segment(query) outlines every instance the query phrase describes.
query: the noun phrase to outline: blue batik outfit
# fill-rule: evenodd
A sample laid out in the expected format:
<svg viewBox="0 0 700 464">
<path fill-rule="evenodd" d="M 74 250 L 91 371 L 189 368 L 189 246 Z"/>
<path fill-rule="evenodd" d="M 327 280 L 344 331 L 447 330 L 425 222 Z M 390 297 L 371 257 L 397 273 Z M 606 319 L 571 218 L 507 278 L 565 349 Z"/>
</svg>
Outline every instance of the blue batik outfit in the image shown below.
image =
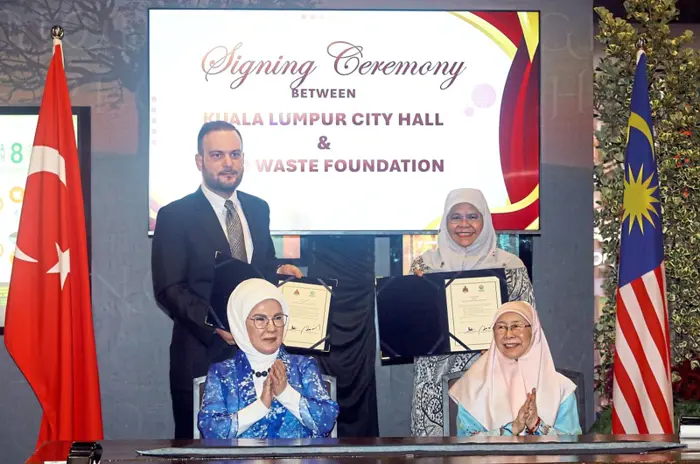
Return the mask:
<svg viewBox="0 0 700 464">
<path fill-rule="evenodd" d="M 323 437 L 328 436 L 334 428 L 339 409 L 337 403 L 331 399 L 325 388 L 315 360 L 306 356 L 290 355 L 281 347 L 277 356 L 286 366 L 288 384 L 284 392 L 273 400 L 269 409 L 259 400 L 254 383 L 253 369 L 244 352 L 239 350 L 231 359 L 212 365 L 207 376 L 202 407 L 198 417 L 198 426 L 203 438 L 229 439 L 240 438 L 257 438 L 261 439 Z"/>
</svg>

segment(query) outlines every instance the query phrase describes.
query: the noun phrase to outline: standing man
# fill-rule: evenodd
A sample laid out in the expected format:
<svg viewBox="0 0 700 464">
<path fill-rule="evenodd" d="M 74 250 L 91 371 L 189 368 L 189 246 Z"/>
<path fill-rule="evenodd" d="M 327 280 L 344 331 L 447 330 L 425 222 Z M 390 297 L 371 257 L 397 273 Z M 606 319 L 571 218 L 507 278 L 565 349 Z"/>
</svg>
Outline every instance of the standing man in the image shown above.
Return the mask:
<svg viewBox="0 0 700 464">
<path fill-rule="evenodd" d="M 193 379 L 207 374 L 211 360 L 235 341 L 230 333 L 220 329 L 215 329 L 205 323 L 209 308 L 209 300 L 214 276 L 215 256 L 217 252 L 230 253 L 233 257 L 250 263 L 266 275 L 277 273 L 301 277 L 301 271 L 294 265 L 278 266 L 269 228 L 269 206 L 264 200 L 237 190 L 244 173 L 243 141 L 240 132 L 230 123 L 223 121 L 213 121 L 203 124 L 198 136 L 198 151 L 195 157 L 196 166 L 202 174 L 202 184 L 198 190 L 161 208 L 158 213 L 152 246 L 152 276 L 156 301 L 168 312 L 174 323 L 170 351 L 170 383 L 176 439 L 192 439 L 194 426 Z"/>
</svg>

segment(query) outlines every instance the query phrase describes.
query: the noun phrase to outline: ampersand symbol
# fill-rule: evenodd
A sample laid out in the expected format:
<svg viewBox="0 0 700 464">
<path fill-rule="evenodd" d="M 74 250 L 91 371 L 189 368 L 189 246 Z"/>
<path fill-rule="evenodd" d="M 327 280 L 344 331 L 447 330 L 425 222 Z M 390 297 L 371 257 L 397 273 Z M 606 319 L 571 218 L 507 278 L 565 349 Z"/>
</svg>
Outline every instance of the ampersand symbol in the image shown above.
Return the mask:
<svg viewBox="0 0 700 464">
<path fill-rule="evenodd" d="M 319 143 L 318 143 L 317 147 L 322 150 L 329 150 L 331 145 L 330 142 L 327 142 L 327 137 L 322 135 L 319 139 Z"/>
</svg>

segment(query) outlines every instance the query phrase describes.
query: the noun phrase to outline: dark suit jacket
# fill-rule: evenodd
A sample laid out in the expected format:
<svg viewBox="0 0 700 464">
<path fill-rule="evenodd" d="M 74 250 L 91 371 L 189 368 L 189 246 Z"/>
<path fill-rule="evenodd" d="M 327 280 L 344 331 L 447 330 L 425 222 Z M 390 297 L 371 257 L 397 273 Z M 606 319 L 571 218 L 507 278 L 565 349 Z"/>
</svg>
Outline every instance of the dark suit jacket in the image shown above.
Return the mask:
<svg viewBox="0 0 700 464">
<path fill-rule="evenodd" d="M 158 212 L 152 245 L 152 276 L 156 300 L 174 321 L 170 352 L 170 372 L 171 390 L 191 390 L 193 379 L 207 374 L 210 363 L 233 354 L 234 348 L 230 347 L 214 332 L 214 328 L 205 324 L 214 275 L 215 255 L 217 251 L 230 255 L 228 241 L 214 210 L 200 188 L 196 192 L 162 207 Z M 263 199 L 238 191 L 238 198 L 247 221 L 253 243 L 252 264 L 267 276 L 275 272 L 277 265 L 274 248 L 269 229 L 269 206 Z"/>
</svg>

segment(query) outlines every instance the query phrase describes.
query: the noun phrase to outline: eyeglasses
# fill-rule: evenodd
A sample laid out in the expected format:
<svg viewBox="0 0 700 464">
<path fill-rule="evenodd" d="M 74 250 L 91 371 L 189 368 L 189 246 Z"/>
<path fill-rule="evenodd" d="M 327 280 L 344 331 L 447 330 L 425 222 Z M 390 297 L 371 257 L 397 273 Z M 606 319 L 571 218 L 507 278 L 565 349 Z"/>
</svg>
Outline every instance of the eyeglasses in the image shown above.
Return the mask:
<svg viewBox="0 0 700 464">
<path fill-rule="evenodd" d="M 470 223 L 474 223 L 479 221 L 481 219 L 481 215 L 477 213 L 471 213 L 464 216 L 457 214 L 452 215 L 448 217 L 448 222 L 452 224 L 458 224 L 462 222 L 462 221 L 466 221 Z"/>
<path fill-rule="evenodd" d="M 499 324 L 493 327 L 494 332 L 499 335 L 504 335 L 510 330 L 514 335 L 518 335 L 522 334 L 525 328 L 531 327 L 531 324 L 525 324 L 517 323 L 509 326 L 504 324 Z"/>
<path fill-rule="evenodd" d="M 255 327 L 258 329 L 265 329 L 269 324 L 270 320 L 267 316 L 261 315 L 256 315 L 250 318 L 253 322 Z M 273 317 L 272 320 L 274 326 L 279 328 L 285 326 L 287 322 L 288 316 L 284 314 L 280 314 Z"/>
</svg>

